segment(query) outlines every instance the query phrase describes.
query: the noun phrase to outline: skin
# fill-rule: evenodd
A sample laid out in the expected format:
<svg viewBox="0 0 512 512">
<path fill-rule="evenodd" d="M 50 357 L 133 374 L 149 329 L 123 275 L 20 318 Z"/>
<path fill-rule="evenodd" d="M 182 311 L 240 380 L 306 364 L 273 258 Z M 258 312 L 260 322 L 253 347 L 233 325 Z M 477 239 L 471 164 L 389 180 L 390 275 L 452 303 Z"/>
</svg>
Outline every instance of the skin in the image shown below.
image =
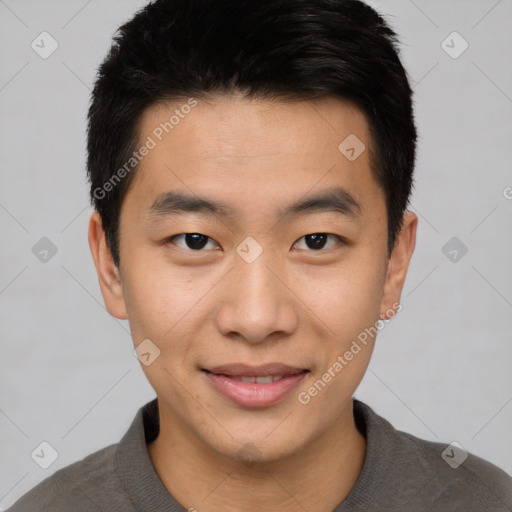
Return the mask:
<svg viewBox="0 0 512 512">
<path fill-rule="evenodd" d="M 204 99 L 141 161 L 120 212 L 120 269 L 113 262 L 97 212 L 90 218 L 89 241 L 106 307 L 113 316 L 129 320 L 135 346 L 149 338 L 161 352 L 151 365 L 141 366 L 158 397 L 160 410 L 160 435 L 147 449 L 162 483 L 185 508 L 212 511 L 298 510 L 331 511 L 350 493 L 362 469 L 367 442 L 355 427 L 351 399 L 367 368 L 375 340 L 371 340 L 306 406 L 298 401 L 298 394 L 309 389 L 365 329 L 372 326 L 398 304 L 416 237 L 417 216 L 407 211 L 392 254 L 387 258 L 387 221 L 384 192 L 370 171 L 370 135 L 365 115 L 350 103 L 333 98 L 297 102 L 243 98 L 235 94 Z M 233 404 L 213 388 L 201 369 L 229 363 L 263 364 L 275 361 L 309 370 L 299 386 L 274 406 L 247 409 Z M 310 213 L 287 218 L 277 212 L 294 201 L 340 185 L 362 206 L 354 217 L 331 212 Z M 194 212 L 171 216 L 148 214 L 159 193 L 177 191 L 227 203 L 236 213 L 226 217 Z M 156 104 L 144 112 L 138 125 L 141 142 L 182 103 Z M 337 148 L 349 134 L 355 134 L 367 147 L 355 161 L 349 161 Z M 248 235 L 256 240 L 264 252 L 249 264 L 235 250 Z M 200 252 L 186 245 L 183 233 L 200 233 L 211 238 Z M 324 248 L 316 250 L 303 237 L 315 233 L 327 233 L 344 238 L 328 237 Z"/>
</svg>

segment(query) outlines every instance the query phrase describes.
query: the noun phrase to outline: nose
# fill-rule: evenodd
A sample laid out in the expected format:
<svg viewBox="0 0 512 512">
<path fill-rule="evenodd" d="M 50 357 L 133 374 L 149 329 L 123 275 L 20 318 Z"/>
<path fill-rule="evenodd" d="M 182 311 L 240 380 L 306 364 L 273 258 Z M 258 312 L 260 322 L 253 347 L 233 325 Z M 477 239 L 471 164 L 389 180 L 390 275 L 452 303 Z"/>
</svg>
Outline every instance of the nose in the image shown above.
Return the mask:
<svg viewBox="0 0 512 512">
<path fill-rule="evenodd" d="M 216 321 L 218 330 L 225 336 L 242 339 L 250 343 L 261 343 L 271 337 L 275 339 L 290 335 L 298 328 L 299 312 L 298 306 L 294 302 L 294 295 L 289 289 L 284 269 L 271 260 L 271 254 L 268 258 L 264 251 L 256 260 L 249 263 L 238 257 L 235 258 L 234 268 L 227 275 L 223 283 L 223 300 L 216 312 Z"/>
</svg>

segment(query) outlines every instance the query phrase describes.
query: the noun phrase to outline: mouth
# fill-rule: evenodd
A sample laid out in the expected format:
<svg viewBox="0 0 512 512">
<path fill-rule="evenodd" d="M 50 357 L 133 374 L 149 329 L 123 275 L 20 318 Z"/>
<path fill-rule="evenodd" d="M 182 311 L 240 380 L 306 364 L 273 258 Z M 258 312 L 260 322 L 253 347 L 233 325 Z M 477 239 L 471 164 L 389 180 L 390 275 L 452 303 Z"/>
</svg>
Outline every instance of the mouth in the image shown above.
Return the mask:
<svg viewBox="0 0 512 512">
<path fill-rule="evenodd" d="M 255 376 L 257 377 L 249 376 L 227 376 L 234 380 L 247 383 L 268 384 L 280 380 L 285 376 L 282 375 L 278 376 L 268 375 L 263 376 Z"/>
<path fill-rule="evenodd" d="M 277 363 L 272 363 L 267 365 L 251 366 L 243 364 L 235 364 L 219 366 L 208 369 L 202 369 L 209 382 L 215 390 L 235 404 L 242 407 L 266 407 L 276 404 L 292 391 L 310 370 Z"/>
</svg>

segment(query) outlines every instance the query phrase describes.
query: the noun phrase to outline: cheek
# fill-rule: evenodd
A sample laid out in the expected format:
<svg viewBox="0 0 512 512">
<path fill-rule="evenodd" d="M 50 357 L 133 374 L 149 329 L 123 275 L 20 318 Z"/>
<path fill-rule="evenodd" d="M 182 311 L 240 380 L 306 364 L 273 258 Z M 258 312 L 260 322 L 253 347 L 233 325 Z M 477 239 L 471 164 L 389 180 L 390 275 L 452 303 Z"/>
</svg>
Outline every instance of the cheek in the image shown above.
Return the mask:
<svg viewBox="0 0 512 512">
<path fill-rule="evenodd" d="M 335 271 L 325 275 L 305 276 L 304 283 L 316 283 L 311 296 L 311 307 L 330 329 L 327 338 L 322 339 L 322 351 L 316 351 L 314 357 L 317 363 L 314 374 L 303 392 L 302 398 L 308 402 L 312 416 L 319 428 L 334 421 L 336 413 L 347 405 L 366 372 L 374 346 L 375 326 L 379 316 L 380 302 L 382 297 L 385 269 L 379 259 L 360 256 Z"/>
<path fill-rule="evenodd" d="M 362 254 L 355 254 L 336 266 L 328 268 L 314 267 L 307 268 L 296 275 L 294 279 L 298 290 L 302 290 L 300 297 L 307 307 L 329 328 L 330 336 L 341 344 L 357 336 L 364 328 L 378 320 L 385 276 L 385 269 L 380 260 L 376 258 Z"/>
<path fill-rule="evenodd" d="M 172 298 L 178 296 L 177 292 L 181 287 L 180 280 L 159 269 L 151 259 L 138 257 L 132 252 L 130 260 L 130 264 L 126 265 L 123 282 L 123 293 L 135 345 L 141 339 L 149 338 L 156 341 L 160 339 L 165 331 L 172 327 L 174 318 L 179 314 L 177 307 L 178 300 Z"/>
<path fill-rule="evenodd" d="M 163 258 L 157 257 L 153 254 L 133 256 L 126 270 L 126 279 L 123 279 L 123 293 L 130 322 L 134 342 L 147 338 L 154 340 L 163 350 L 171 339 L 175 347 L 177 340 L 177 333 L 183 330 L 195 315 L 200 314 L 203 303 L 202 297 L 208 294 L 215 282 L 217 271 L 212 277 L 212 270 L 205 269 L 201 271 L 172 266 Z"/>
<path fill-rule="evenodd" d="M 130 277 L 123 282 L 123 289 L 134 347 L 149 339 L 154 345 L 150 345 L 152 355 L 159 354 L 147 365 L 141 363 L 141 367 L 152 387 L 158 392 L 163 389 L 176 389 L 177 383 L 185 381 L 187 366 L 187 354 L 190 349 L 190 336 L 185 336 L 184 332 L 194 332 L 190 320 L 195 309 L 201 290 L 190 290 L 189 278 L 177 272 L 165 272 L 152 263 L 151 267 L 136 263 L 135 258 L 128 273 Z M 185 408 L 185 404 L 180 398 L 180 406 Z"/>
</svg>

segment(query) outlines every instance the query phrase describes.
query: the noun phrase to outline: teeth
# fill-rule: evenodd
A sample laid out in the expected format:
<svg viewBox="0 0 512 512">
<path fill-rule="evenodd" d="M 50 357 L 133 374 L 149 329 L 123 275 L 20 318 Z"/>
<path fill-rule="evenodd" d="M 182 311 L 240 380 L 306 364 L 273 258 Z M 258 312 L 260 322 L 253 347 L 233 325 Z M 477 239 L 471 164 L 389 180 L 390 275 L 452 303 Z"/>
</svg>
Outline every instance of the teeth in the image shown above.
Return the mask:
<svg viewBox="0 0 512 512">
<path fill-rule="evenodd" d="M 273 377 L 271 376 L 267 376 L 263 377 L 257 377 L 256 379 L 256 383 L 262 384 L 266 384 L 274 382 L 273 381 Z"/>
<path fill-rule="evenodd" d="M 250 376 L 229 376 L 234 380 L 240 381 L 246 383 L 251 383 L 266 384 L 274 382 L 283 378 L 283 376 L 256 376 L 258 377 Z"/>
</svg>

